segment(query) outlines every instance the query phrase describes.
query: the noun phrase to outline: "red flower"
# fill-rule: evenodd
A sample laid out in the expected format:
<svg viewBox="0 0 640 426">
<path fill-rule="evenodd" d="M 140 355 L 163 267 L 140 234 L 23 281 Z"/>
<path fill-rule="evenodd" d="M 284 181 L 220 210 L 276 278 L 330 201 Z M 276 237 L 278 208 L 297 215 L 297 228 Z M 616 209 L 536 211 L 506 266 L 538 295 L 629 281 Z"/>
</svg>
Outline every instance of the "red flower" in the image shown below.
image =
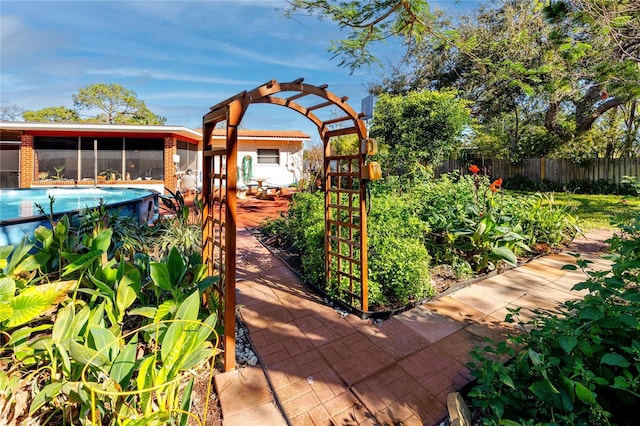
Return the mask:
<svg viewBox="0 0 640 426">
<path fill-rule="evenodd" d="M 492 182 L 489 188 L 492 192 L 496 192 L 500 190 L 504 179 L 500 178 Z"/>
<path fill-rule="evenodd" d="M 469 171 L 475 175 L 476 174 L 480 171 L 479 167 L 477 165 L 473 165 L 469 167 Z"/>
</svg>

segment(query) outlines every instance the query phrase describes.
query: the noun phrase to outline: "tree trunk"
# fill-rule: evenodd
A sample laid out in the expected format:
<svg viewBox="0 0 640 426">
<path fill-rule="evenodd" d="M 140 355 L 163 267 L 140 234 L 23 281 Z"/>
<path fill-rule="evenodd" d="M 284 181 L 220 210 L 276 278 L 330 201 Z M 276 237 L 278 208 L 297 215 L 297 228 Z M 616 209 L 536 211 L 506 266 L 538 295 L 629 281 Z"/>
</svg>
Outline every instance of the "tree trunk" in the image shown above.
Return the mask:
<svg viewBox="0 0 640 426">
<path fill-rule="evenodd" d="M 555 134 L 559 136 L 562 132 L 558 125 L 557 120 L 558 113 L 559 109 L 559 102 L 555 101 L 550 102 L 545 115 L 545 127 L 550 133 Z"/>
<path fill-rule="evenodd" d="M 576 108 L 576 113 L 575 117 L 576 123 L 576 136 L 578 136 L 590 129 L 595 121 L 602 115 L 609 110 L 625 103 L 629 100 L 628 98 L 616 97 L 612 97 L 604 101 L 597 106 L 593 106 L 586 111 L 578 108 Z"/>
<path fill-rule="evenodd" d="M 517 153 L 519 142 L 520 135 L 519 128 L 519 118 L 518 109 L 516 105 L 514 108 L 514 129 L 512 133 L 512 139 L 511 148 L 512 156 Z"/>
</svg>

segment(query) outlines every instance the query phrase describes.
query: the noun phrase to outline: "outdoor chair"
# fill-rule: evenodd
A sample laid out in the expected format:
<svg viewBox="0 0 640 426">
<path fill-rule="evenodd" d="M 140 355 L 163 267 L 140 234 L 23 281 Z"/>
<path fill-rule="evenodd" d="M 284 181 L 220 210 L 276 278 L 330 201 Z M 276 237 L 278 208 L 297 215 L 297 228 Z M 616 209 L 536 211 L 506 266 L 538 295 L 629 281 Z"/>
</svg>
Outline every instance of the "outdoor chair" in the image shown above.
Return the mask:
<svg viewBox="0 0 640 426">
<path fill-rule="evenodd" d="M 180 189 L 182 193 L 187 193 L 194 194 L 199 192 L 198 184 L 195 177 L 188 170 L 182 177 L 180 183 Z"/>
</svg>

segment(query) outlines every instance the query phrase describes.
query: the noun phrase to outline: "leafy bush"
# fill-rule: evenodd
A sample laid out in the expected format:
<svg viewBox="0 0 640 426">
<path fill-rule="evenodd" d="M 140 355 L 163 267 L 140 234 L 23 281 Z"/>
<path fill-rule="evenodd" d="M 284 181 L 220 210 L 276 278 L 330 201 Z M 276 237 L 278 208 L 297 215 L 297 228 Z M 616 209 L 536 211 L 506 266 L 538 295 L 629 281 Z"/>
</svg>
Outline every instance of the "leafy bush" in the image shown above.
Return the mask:
<svg viewBox="0 0 640 426">
<path fill-rule="evenodd" d="M 473 271 L 482 272 L 494 268 L 500 260 L 515 263 L 515 255 L 522 254 L 538 243 L 543 243 L 554 249 L 571 241 L 577 232 L 576 221 L 568 212 L 567 208 L 557 206 L 552 197 L 543 195 L 527 196 L 506 194 L 501 187 L 501 180 L 490 181 L 478 168 L 473 174 L 462 176 L 458 173 L 445 174 L 438 179 L 428 179 L 408 189 L 419 205 L 419 215 L 431 228 L 431 237 L 425 243 L 435 262 L 451 264 L 461 277 Z"/>
<path fill-rule="evenodd" d="M 625 187 L 630 188 L 635 192 L 635 195 L 640 196 L 640 181 L 637 176 L 623 176 L 623 179 L 621 180 L 621 184 L 625 185 Z"/>
<path fill-rule="evenodd" d="M 612 183 L 604 179 L 599 179 L 594 181 L 586 179 L 583 180 L 579 179 L 573 180 L 564 184 L 556 183 L 545 179 L 541 182 L 534 181 L 524 177 L 512 177 L 505 180 L 504 185 L 505 189 L 524 191 L 555 192 L 568 192 L 582 194 L 605 194 L 628 195 L 637 195 L 632 185 L 621 181 L 621 184 Z"/>
<path fill-rule="evenodd" d="M 429 257 L 424 245 L 427 228 L 425 224 L 417 218 L 410 199 L 389 195 L 385 197 L 376 197 L 368 222 L 369 238 L 369 304 L 373 307 L 389 303 L 402 304 L 425 297 L 433 293 L 428 276 Z M 287 213 L 280 218 L 268 222 L 262 231 L 272 238 L 272 242 L 293 251 L 299 256 L 302 271 L 306 279 L 324 290 L 333 297 L 340 298 L 346 301 L 345 290 L 340 283 L 325 283 L 324 258 L 324 200 L 321 194 L 296 193 Z"/>
<path fill-rule="evenodd" d="M 379 308 L 406 304 L 433 294 L 429 273 L 430 264 L 450 264 L 460 277 L 467 277 L 497 268 L 500 262 L 516 263 L 518 254 L 524 253 L 531 244 L 542 243 L 554 248 L 571 241 L 576 232 L 575 221 L 566 210 L 555 205 L 552 198 L 541 196 L 532 197 L 510 196 L 502 191 L 500 179 L 492 182 L 477 169 L 470 175 L 446 174 L 435 180 L 428 168 L 418 167 L 411 176 L 390 176 L 371 183 L 369 201 L 371 208 L 368 218 L 369 266 L 369 305 Z M 295 253 L 300 262 L 302 271 L 306 278 L 335 297 L 341 298 L 347 288 L 345 283 L 324 283 L 324 219 L 322 194 L 296 193 L 293 199 L 289 211 L 280 218 L 267 223 L 263 230 L 270 242 Z"/>
<path fill-rule="evenodd" d="M 148 241 L 152 249 L 153 254 L 156 259 L 161 259 L 168 255 L 173 248 L 179 249 L 182 255 L 187 257 L 194 253 L 202 253 L 202 218 L 203 202 L 201 198 L 196 196 L 191 208 L 187 205 L 183 196 L 179 191 L 175 193 L 166 188 L 170 195 L 168 196 L 161 196 L 160 199 L 171 214 L 165 216 L 161 216 L 155 226 L 155 231 L 152 237 Z"/>
<path fill-rule="evenodd" d="M 460 99 L 456 91 L 438 91 L 422 90 L 395 95 L 383 94 L 378 98 L 372 122 L 371 134 L 380 140 L 381 148 L 379 159 L 386 173 L 393 175 L 404 175 L 411 174 L 422 165 L 430 164 L 439 165 L 462 145 L 462 132 L 470 120 L 469 102 Z"/>
<path fill-rule="evenodd" d="M 112 244 L 108 251 L 112 257 L 116 252 L 128 254 L 146 252 L 147 248 L 146 244 L 152 231 L 146 224 L 140 224 L 137 218 L 125 215 L 120 215 L 119 212 L 107 209 L 105 204 L 100 199 L 100 203 L 97 207 L 85 210 L 79 220 L 78 233 L 86 238 L 97 235 L 105 229 L 111 229 L 112 235 Z"/>
<path fill-rule="evenodd" d="M 393 193 L 387 193 L 372 200 L 373 207 L 370 213 L 368 227 L 369 242 L 370 296 L 373 301 L 380 304 L 404 305 L 408 303 L 434 294 L 434 290 L 430 284 L 429 269 L 430 257 L 424 243 L 428 233 L 428 225 L 419 219 L 411 198 Z"/>
<path fill-rule="evenodd" d="M 638 269 L 640 265 L 640 214 L 630 225 L 624 226 L 622 235 L 610 239 L 614 262 L 611 271 L 587 272 L 588 280 L 578 284 L 573 289 L 590 291 L 583 300 L 563 303 L 565 314 L 555 315 L 540 312 L 532 321 L 520 325 L 532 331 L 514 336 L 509 344 L 503 342 L 473 351 L 476 363 L 470 366 L 479 383 L 469 392 L 472 405 L 482 411 L 484 424 L 524 425 L 543 424 L 633 424 L 635 408 L 640 405 L 640 291 Z M 505 365 L 496 360 L 496 356 L 512 358 L 512 362 Z M 578 265 L 583 268 L 588 267 L 588 261 L 578 260 Z"/>
<path fill-rule="evenodd" d="M 515 222 L 519 223 L 522 229 L 522 233 L 526 236 L 527 242 L 531 247 L 541 241 L 554 249 L 570 243 L 579 231 L 576 218 L 570 214 L 567 207 L 557 205 L 554 200 L 553 194 L 543 194 L 539 193 L 532 196 L 512 198 L 507 199 L 508 206 L 504 208 L 512 213 Z"/>
<path fill-rule="evenodd" d="M 291 250 L 298 255 L 303 274 L 308 281 L 319 287 L 324 287 L 324 279 L 325 275 L 324 266 L 324 199 L 320 193 L 299 192 L 293 195 L 291 204 L 287 212 L 277 219 L 268 221 L 264 228 L 265 235 L 277 236 L 277 245 Z"/>
<path fill-rule="evenodd" d="M 442 176 L 440 179 L 415 186 L 413 190 L 414 196 L 420 200 L 420 217 L 431 226 L 432 237 L 427 243 L 427 247 L 437 262 L 451 264 L 459 276 L 468 275 L 472 270 L 476 273 L 483 273 L 496 268 L 499 262 L 504 261 L 514 264 L 517 262 L 516 253 L 528 250 L 521 227 L 518 223 L 514 223 L 506 208 L 505 197 L 501 187 L 501 178 L 491 182 L 482 174 L 477 166 L 471 166 L 472 175 L 462 176 L 456 173 Z"/>
<path fill-rule="evenodd" d="M 177 423 L 186 424 L 193 386 L 193 370 L 212 368 L 212 357 L 217 353 L 215 328 L 218 312 L 206 312 L 200 307 L 201 293 L 216 283 L 216 279 L 207 275 L 205 266 L 183 258 L 176 249 L 172 249 L 164 263 L 152 263 L 144 253 L 134 253 L 129 256 L 117 256 L 120 245 L 112 240 L 115 231 L 108 226 L 111 221 L 98 210 L 87 212 L 86 217 L 100 218 L 92 227 L 87 220 L 79 229 L 74 228 L 66 216 L 52 223 L 52 229 L 38 227 L 31 239 L 26 239 L 16 246 L 0 247 L 0 332 L 2 344 L 0 355 L 0 390 L 2 397 L 2 412 L 9 424 L 124 424 L 132 425 Z"/>
</svg>

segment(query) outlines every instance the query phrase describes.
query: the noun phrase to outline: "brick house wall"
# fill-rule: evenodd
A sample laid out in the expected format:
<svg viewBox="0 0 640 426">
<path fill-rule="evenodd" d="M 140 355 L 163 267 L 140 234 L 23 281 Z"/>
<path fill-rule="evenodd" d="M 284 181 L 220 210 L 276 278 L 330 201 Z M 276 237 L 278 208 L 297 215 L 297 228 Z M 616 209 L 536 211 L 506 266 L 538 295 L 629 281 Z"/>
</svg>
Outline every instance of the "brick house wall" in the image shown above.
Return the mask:
<svg viewBox="0 0 640 426">
<path fill-rule="evenodd" d="M 34 139 L 32 135 L 23 134 L 21 137 L 20 160 L 19 171 L 19 188 L 30 188 L 34 176 L 38 174 L 37 165 L 35 161 L 35 152 L 33 148 L 34 143 Z"/>
<path fill-rule="evenodd" d="M 177 151 L 177 138 L 169 136 L 164 138 L 164 186 L 174 193 L 177 190 L 178 186 L 176 170 L 173 160 L 175 155 Z"/>
</svg>

